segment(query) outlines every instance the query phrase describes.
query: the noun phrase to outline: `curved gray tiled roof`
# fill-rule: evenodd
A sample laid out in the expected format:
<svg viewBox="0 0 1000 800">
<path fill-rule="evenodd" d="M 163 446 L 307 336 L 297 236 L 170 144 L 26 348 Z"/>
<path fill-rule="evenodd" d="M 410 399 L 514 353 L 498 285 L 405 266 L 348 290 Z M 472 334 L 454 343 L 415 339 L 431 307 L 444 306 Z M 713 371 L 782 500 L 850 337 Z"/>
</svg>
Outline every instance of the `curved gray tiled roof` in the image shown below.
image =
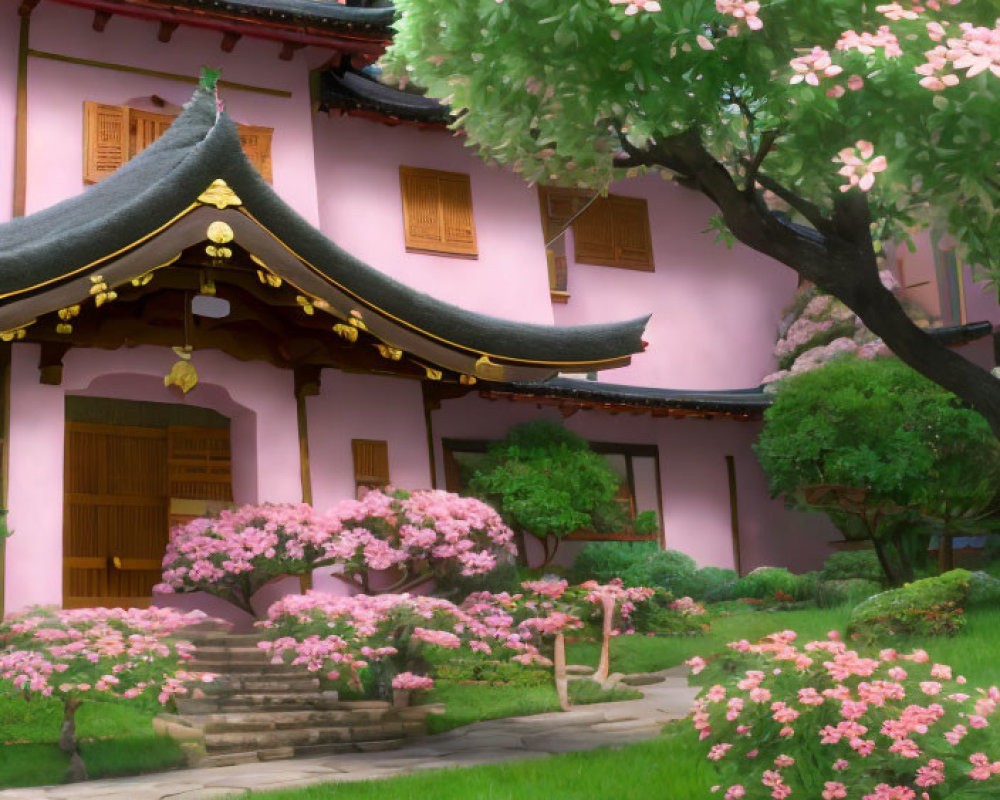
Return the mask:
<svg viewBox="0 0 1000 800">
<path fill-rule="evenodd" d="M 248 18 L 255 18 L 265 22 L 273 22 L 334 30 L 346 29 L 389 33 L 395 11 L 392 3 L 379 0 L 373 2 L 344 5 L 327 0 L 152 0 L 151 4 L 187 8 L 197 11 L 226 13 Z"/>
<path fill-rule="evenodd" d="M 163 136 L 108 178 L 77 195 L 43 211 L 0 225 L 0 309 L 28 297 L 42 295 L 85 273 L 89 266 L 131 247 L 184 212 L 215 178 L 225 180 L 257 221 L 334 284 L 344 287 L 368 307 L 401 320 L 408 326 L 464 350 L 491 354 L 502 359 L 550 363 L 595 362 L 623 359 L 643 349 L 641 338 L 648 316 L 618 323 L 568 327 L 526 324 L 473 313 L 407 287 L 344 251 L 290 208 L 260 176 L 242 153 L 235 123 L 224 113 L 217 113 L 214 92 L 199 88 L 180 116 Z M 357 214 L 374 213 L 359 207 Z"/>
</svg>

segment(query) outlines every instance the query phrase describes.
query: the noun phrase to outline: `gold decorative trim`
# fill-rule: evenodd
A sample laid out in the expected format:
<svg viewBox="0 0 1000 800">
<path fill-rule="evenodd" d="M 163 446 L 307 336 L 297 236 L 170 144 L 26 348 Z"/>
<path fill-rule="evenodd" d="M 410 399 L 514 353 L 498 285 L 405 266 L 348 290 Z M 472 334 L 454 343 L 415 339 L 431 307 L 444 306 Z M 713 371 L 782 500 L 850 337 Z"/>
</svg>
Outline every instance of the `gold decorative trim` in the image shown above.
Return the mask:
<svg viewBox="0 0 1000 800">
<path fill-rule="evenodd" d="M 431 339 L 458 350 L 498 359 L 516 364 L 538 365 L 555 368 L 584 366 L 598 368 L 602 365 L 622 365 L 629 362 L 632 354 L 621 355 L 608 358 L 579 361 L 553 361 L 519 358 L 484 352 L 449 340 L 421 328 L 381 308 L 342 284 L 332 279 L 308 260 L 301 256 L 270 229 L 264 225 L 244 206 L 237 210 L 243 214 L 265 231 L 288 253 L 310 269 L 319 278 L 389 320 Z M 352 318 L 350 322 L 357 327 L 367 330 L 364 326 Z"/>
<path fill-rule="evenodd" d="M 230 207 L 242 206 L 243 202 L 239 197 L 228 185 L 223 179 L 215 179 L 207 189 L 201 193 L 197 199 L 200 204 L 214 206 L 220 210 Z"/>
<path fill-rule="evenodd" d="M 353 343 L 357 341 L 358 335 L 358 329 L 349 325 L 338 323 L 333 326 L 332 330 L 346 340 Z"/>
<path fill-rule="evenodd" d="M 475 385 L 477 382 L 477 378 L 471 375 L 463 374 L 459 376 L 460 383 L 463 385 Z"/>
<path fill-rule="evenodd" d="M 389 345 L 378 343 L 376 347 L 381 356 L 386 359 L 394 361 L 402 360 L 403 350 Z"/>
<path fill-rule="evenodd" d="M 503 365 L 496 364 L 490 361 L 489 357 L 484 355 L 475 362 L 475 372 L 478 377 L 488 380 L 495 381 L 500 381 L 504 380 L 505 372 Z"/>
<path fill-rule="evenodd" d="M 425 366 L 425 373 L 428 380 L 434 381 L 438 381 L 442 380 L 443 374 L 441 370 L 435 369 Z"/>
<path fill-rule="evenodd" d="M 24 324 L 15 328 L 0 332 L 0 341 L 5 342 L 9 342 L 24 339 L 26 335 L 26 328 L 33 324 L 37 321 L 36 320 L 32 320 Z"/>
</svg>

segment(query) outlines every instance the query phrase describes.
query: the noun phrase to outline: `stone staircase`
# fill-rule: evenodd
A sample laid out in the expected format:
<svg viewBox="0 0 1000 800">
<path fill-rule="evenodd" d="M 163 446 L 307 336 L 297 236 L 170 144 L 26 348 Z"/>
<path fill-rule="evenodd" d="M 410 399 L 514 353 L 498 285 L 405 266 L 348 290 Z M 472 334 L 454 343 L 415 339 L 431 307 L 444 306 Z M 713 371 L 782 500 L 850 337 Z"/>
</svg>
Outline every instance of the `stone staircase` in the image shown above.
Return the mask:
<svg viewBox="0 0 1000 800">
<path fill-rule="evenodd" d="M 176 714 L 161 714 L 154 722 L 154 729 L 181 742 L 191 766 L 222 766 L 311 755 L 383 750 L 399 747 L 406 738 L 425 735 L 427 714 L 442 711 L 440 706 L 418 706 L 398 708 L 385 701 L 341 701 L 336 692 L 321 690 L 318 675 L 286 664 L 271 664 L 265 652 L 256 646 L 259 638 L 253 635 L 231 635 L 222 630 L 200 628 L 183 635 L 197 646 L 191 669 L 215 673 L 216 681 L 191 687 L 191 694 L 176 699 Z"/>
</svg>

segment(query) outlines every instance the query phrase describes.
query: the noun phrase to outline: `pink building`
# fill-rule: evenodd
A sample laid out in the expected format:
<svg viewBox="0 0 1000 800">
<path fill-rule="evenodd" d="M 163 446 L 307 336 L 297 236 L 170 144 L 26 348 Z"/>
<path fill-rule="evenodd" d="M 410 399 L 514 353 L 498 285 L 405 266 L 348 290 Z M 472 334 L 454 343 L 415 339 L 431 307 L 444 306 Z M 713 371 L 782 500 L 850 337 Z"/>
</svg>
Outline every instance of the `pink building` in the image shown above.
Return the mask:
<svg viewBox="0 0 1000 800">
<path fill-rule="evenodd" d="M 766 563 L 805 569 L 818 567 L 836 533 L 823 518 L 789 512 L 769 495 L 751 448 L 769 398 L 755 387 L 775 367 L 771 352 L 781 311 L 797 285 L 794 273 L 743 247 L 726 249 L 702 234 L 712 210 L 701 197 L 652 176 L 615 184 L 606 200 L 528 186 L 512 173 L 484 164 L 441 124 L 445 116 L 435 102 L 382 87 L 356 67 L 374 60 L 387 42 L 393 9 L 289 0 L 18 0 L 0 9 L 0 151 L 11 168 L 0 170 L 0 328 L 4 346 L 4 506 L 9 509 L 2 594 L 7 611 L 35 604 L 82 605 L 149 602 L 169 524 L 229 503 L 305 500 L 326 508 L 366 484 L 459 489 L 461 469 L 517 422 L 546 416 L 585 436 L 620 471 L 624 500 L 659 515 L 661 543 L 709 564 L 746 570 Z M 955 324 L 997 316 L 970 289 Z M 204 63 L 223 70 L 217 88 L 225 113 L 195 78 Z M 958 272 L 945 280 L 951 310 L 955 286 L 971 285 Z M 186 393 L 179 386 L 193 365 L 198 383 Z"/>
</svg>

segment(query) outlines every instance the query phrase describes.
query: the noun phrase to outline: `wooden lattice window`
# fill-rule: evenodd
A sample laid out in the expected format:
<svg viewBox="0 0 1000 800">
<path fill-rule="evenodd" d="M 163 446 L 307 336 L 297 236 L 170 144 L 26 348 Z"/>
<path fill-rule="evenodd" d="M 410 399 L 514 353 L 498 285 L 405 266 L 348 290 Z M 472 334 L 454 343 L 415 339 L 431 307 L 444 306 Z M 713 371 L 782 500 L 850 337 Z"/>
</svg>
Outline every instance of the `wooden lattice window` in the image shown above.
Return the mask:
<svg viewBox="0 0 1000 800">
<path fill-rule="evenodd" d="M 84 182 L 96 183 L 114 172 L 162 135 L 174 120 L 174 116 L 120 106 L 109 105 L 86 101 L 84 105 Z M 272 182 L 271 147 L 273 128 L 239 125 L 237 127 L 244 153 L 266 181 Z"/>
<path fill-rule="evenodd" d="M 388 441 L 353 439 L 351 443 L 356 487 L 382 488 L 390 483 L 388 451 Z"/>
<path fill-rule="evenodd" d="M 478 253 L 473 213 L 470 177 L 466 174 L 400 166 L 400 178 L 406 248 L 412 251 L 449 254 L 476 257 Z"/>
<path fill-rule="evenodd" d="M 550 248 L 557 256 L 564 251 L 559 233 L 571 226 L 574 239 L 575 261 L 582 264 L 591 264 L 649 271 L 655 270 L 646 199 L 613 195 L 600 198 L 579 190 L 548 187 L 539 187 L 543 229 L 547 242 L 552 242 Z M 551 289 L 565 291 L 565 277 L 555 273 Z"/>
</svg>

